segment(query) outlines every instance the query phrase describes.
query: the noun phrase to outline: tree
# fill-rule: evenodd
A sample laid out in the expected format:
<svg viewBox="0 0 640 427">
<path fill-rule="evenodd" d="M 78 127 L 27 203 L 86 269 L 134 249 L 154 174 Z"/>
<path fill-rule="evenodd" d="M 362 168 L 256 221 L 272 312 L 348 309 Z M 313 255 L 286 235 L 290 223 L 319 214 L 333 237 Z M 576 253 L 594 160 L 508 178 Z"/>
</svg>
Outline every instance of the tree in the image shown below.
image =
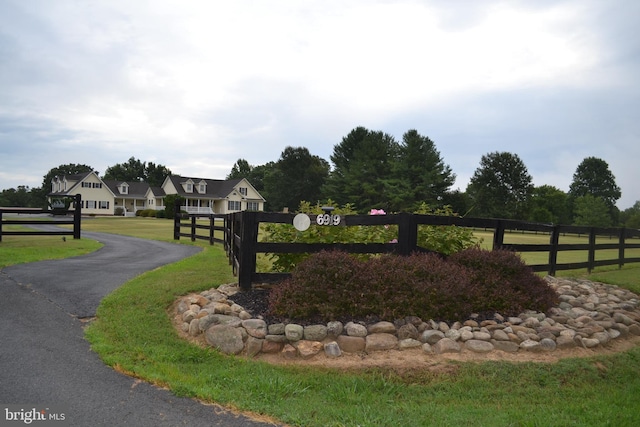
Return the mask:
<svg viewBox="0 0 640 427">
<path fill-rule="evenodd" d="M 108 167 L 103 178 L 106 180 L 112 180 L 128 182 L 145 182 L 152 186 L 161 186 L 166 177 L 171 175 L 171 171 L 165 166 L 151 162 L 147 163 L 132 157 L 125 163 L 119 164 Z"/>
<path fill-rule="evenodd" d="M 597 227 L 610 227 L 612 224 L 608 206 L 603 198 L 588 194 L 576 198 L 574 208 L 574 224 L 579 225 Z"/>
<path fill-rule="evenodd" d="M 233 166 L 230 172 L 226 178 L 227 180 L 243 178 L 247 178 L 251 174 L 253 167 L 249 164 L 247 160 L 240 158 L 236 162 Z"/>
<path fill-rule="evenodd" d="M 640 200 L 637 200 L 633 206 L 625 210 L 620 213 L 620 222 L 624 227 L 636 229 L 640 229 Z"/>
<path fill-rule="evenodd" d="M 75 164 L 72 163 L 68 164 L 63 164 L 49 170 L 43 177 L 42 186 L 38 189 L 32 189 L 34 202 L 38 207 L 47 208 L 47 195 L 52 191 L 52 180 L 57 176 L 61 177 L 64 176 L 75 175 L 90 172 L 94 170 L 92 167 L 84 164 Z"/>
<path fill-rule="evenodd" d="M 155 164 L 152 162 L 146 163 L 145 172 L 143 181 L 147 183 L 153 187 L 160 187 L 163 183 L 167 176 L 171 175 L 171 171 L 165 166 L 159 164 Z"/>
<path fill-rule="evenodd" d="M 275 164 L 273 161 L 263 165 L 254 166 L 249 164 L 247 160 L 240 158 L 235 163 L 226 178 L 227 180 L 244 178 L 248 180 L 257 191 L 263 193 L 264 189 L 264 178 L 267 173 Z M 261 195 L 265 196 L 266 193 Z"/>
<path fill-rule="evenodd" d="M 602 199 L 608 208 L 612 223 L 615 222 L 618 212 L 615 206 L 616 201 L 621 197 L 621 191 L 615 182 L 615 178 L 609 169 L 608 165 L 604 160 L 594 157 L 586 157 L 578 166 L 573 176 L 573 180 L 569 190 L 569 194 L 574 201 L 581 196 L 591 195 Z"/>
<path fill-rule="evenodd" d="M 327 161 L 317 156 L 311 155 L 308 149 L 303 147 L 295 147 L 287 146 L 278 160 L 266 173 L 264 177 L 265 196 L 269 206 L 269 210 L 278 211 L 286 207 L 293 209 L 300 205 L 300 201 L 315 201 L 321 199 L 321 190 L 329 174 L 329 165 Z"/>
<path fill-rule="evenodd" d="M 474 173 L 467 188 L 467 193 L 473 204 L 473 216 L 515 219 L 525 219 L 527 211 L 527 205 L 533 188 L 532 179 L 521 159 L 515 154 L 504 152 L 494 152 L 482 156 L 480 166 Z"/>
<path fill-rule="evenodd" d="M 34 190 L 40 191 L 37 188 L 32 190 L 27 186 L 18 186 L 17 189 L 13 188 L 3 190 L 0 194 L 0 206 L 9 207 L 39 207 L 40 205 L 38 199 L 34 199 Z"/>
<path fill-rule="evenodd" d="M 181 206 L 184 202 L 184 198 L 179 195 L 175 194 L 169 194 L 164 197 L 165 209 L 165 217 L 168 219 L 174 219 L 175 217 L 176 209 L 175 211 L 176 202 L 179 201 Z"/>
<path fill-rule="evenodd" d="M 339 144 L 335 146 L 331 157 L 334 167 L 329 177 L 324 192 L 325 197 L 331 198 L 341 205 L 349 203 L 355 205 L 357 209 L 361 211 L 376 208 L 383 208 L 389 210 L 395 202 L 393 189 L 397 187 L 397 183 L 393 179 L 393 166 L 398 154 L 398 144 L 391 135 L 378 131 L 370 131 L 362 127 L 358 127 L 350 132 Z"/>
<path fill-rule="evenodd" d="M 568 195 L 561 190 L 553 186 L 547 185 L 542 185 L 533 189 L 529 203 L 529 214 L 528 221 L 561 224 L 571 224 L 571 218 L 568 201 Z"/>
<path fill-rule="evenodd" d="M 403 140 L 398 149 L 398 156 L 393 169 L 393 179 L 395 184 L 394 193 L 398 195 L 400 200 L 394 210 L 413 210 L 422 203 L 426 203 L 431 206 L 439 206 L 443 204 L 443 199 L 455 180 L 455 176 L 448 165 L 445 165 L 433 142 L 428 137 L 420 135 L 416 130 L 410 130 L 403 135 Z"/>
</svg>

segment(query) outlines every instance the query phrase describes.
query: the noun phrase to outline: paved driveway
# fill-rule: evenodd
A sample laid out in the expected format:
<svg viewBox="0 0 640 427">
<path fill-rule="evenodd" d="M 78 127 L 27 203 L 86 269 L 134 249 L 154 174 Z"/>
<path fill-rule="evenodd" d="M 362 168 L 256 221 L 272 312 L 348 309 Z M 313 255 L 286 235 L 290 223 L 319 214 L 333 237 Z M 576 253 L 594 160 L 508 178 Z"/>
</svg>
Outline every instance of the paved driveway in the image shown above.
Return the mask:
<svg viewBox="0 0 640 427">
<path fill-rule="evenodd" d="M 83 233 L 83 238 L 91 238 L 103 243 L 104 247 L 94 253 L 64 260 L 46 261 L 8 267 L 0 271 L 0 414 L 0 426 L 5 424 L 4 407 L 9 404 L 53 405 L 61 404 L 66 406 L 68 426 L 266 426 L 273 425 L 254 421 L 190 399 L 176 397 L 170 392 L 121 374 L 103 364 L 84 339 L 81 319 L 93 316 L 101 299 L 122 284 L 141 273 L 194 254 L 200 248 L 99 233 Z"/>
</svg>

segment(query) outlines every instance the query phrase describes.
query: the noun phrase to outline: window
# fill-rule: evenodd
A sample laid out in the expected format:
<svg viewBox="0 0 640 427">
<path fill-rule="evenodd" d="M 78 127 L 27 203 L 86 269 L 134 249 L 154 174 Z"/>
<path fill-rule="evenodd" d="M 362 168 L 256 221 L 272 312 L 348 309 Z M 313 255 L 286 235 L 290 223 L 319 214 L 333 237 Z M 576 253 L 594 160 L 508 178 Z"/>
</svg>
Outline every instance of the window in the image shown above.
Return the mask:
<svg viewBox="0 0 640 427">
<path fill-rule="evenodd" d="M 245 197 L 247 194 L 247 188 L 245 187 L 240 187 L 239 190 L 240 194 L 244 195 Z"/>
<path fill-rule="evenodd" d="M 99 209 L 109 209 L 109 201 L 100 201 L 99 204 Z"/>
<path fill-rule="evenodd" d="M 186 189 L 185 191 L 189 193 L 192 193 L 193 191 L 193 184 L 191 183 L 187 183 L 186 185 Z"/>
<path fill-rule="evenodd" d="M 241 210 L 241 202 L 239 201 L 228 201 L 228 210 L 231 211 L 236 211 Z"/>
<path fill-rule="evenodd" d="M 93 183 L 93 188 L 102 188 L 102 183 Z"/>
<path fill-rule="evenodd" d="M 87 209 L 95 209 L 96 207 L 96 201 L 88 200 L 87 200 L 85 205 Z"/>
<path fill-rule="evenodd" d="M 128 194 L 128 189 L 130 188 L 126 185 L 122 185 L 120 188 L 120 193 L 123 194 Z"/>
<path fill-rule="evenodd" d="M 82 187 L 85 188 L 92 188 L 92 183 L 88 182 L 82 182 Z"/>
<path fill-rule="evenodd" d="M 260 210 L 259 209 L 259 202 L 253 202 L 249 201 L 248 203 L 247 201 L 247 210 L 256 211 Z"/>
<path fill-rule="evenodd" d="M 200 183 L 199 186 L 199 193 L 203 194 L 206 193 L 206 184 L 204 183 Z"/>
</svg>

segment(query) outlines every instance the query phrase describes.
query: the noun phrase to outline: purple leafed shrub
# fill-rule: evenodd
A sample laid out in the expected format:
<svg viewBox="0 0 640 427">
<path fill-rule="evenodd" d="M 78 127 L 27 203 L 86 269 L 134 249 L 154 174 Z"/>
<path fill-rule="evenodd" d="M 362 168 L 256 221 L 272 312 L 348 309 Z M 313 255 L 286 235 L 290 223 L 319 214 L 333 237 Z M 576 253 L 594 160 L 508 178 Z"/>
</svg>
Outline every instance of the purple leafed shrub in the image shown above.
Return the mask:
<svg viewBox="0 0 640 427">
<path fill-rule="evenodd" d="M 452 321 L 466 319 L 473 313 L 498 312 L 504 315 L 515 315 L 525 309 L 545 311 L 556 303 L 557 295 L 543 280 L 530 271 L 517 255 L 511 252 L 470 249 L 458 253 L 445 260 L 434 254 L 415 254 L 407 257 L 385 255 L 362 261 L 351 255 L 338 251 L 326 251 L 315 254 L 299 264 L 292 272 L 292 276 L 274 287 L 269 294 L 269 315 L 280 319 L 323 321 L 374 318 L 393 320 L 407 316 L 417 316 L 421 318 Z"/>
</svg>

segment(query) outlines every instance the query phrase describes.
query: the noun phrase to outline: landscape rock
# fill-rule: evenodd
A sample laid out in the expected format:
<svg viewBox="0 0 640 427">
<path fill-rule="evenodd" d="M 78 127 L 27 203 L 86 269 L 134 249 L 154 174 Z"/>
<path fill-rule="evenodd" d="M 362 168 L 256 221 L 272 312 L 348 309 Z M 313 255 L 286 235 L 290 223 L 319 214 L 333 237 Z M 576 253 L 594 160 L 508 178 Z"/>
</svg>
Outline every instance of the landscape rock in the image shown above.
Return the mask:
<svg viewBox="0 0 640 427">
<path fill-rule="evenodd" d="M 255 317 L 232 299 L 238 289 L 237 284 L 222 285 L 218 288 L 179 298 L 174 306 L 177 327 L 192 337 L 202 337 L 206 343 L 226 354 L 239 354 L 243 352 L 250 358 L 260 353 L 280 353 L 285 357 L 313 357 L 323 351 L 327 358 L 339 357 L 344 353 L 359 353 L 421 347 L 424 352 L 440 354 L 465 351 L 482 354 L 496 350 L 513 353 L 521 351 L 534 352 L 552 352 L 558 349 L 569 349 L 577 346 L 587 349 L 595 349 L 609 344 L 613 340 L 640 335 L 640 297 L 627 290 L 610 285 L 584 280 L 574 280 L 546 277 L 546 281 L 559 295 L 559 304 L 545 313 L 526 311 L 517 316 L 504 317 L 497 313 L 491 319 L 474 313 L 469 319 L 448 323 L 431 319 L 424 321 L 415 315 L 389 321 L 382 320 L 371 324 L 353 321 L 346 324 L 334 320 L 326 324 L 304 325 L 282 322 L 267 324 L 259 312 Z"/>
<path fill-rule="evenodd" d="M 244 344 L 242 332 L 237 328 L 225 325 L 213 325 L 206 330 L 205 334 L 205 338 L 208 344 L 225 354 L 233 355 L 241 353 L 244 349 Z"/>
<path fill-rule="evenodd" d="M 465 348 L 476 353 L 488 353 L 494 349 L 494 345 L 488 341 L 473 339 L 465 342 Z"/>
<path fill-rule="evenodd" d="M 398 343 L 398 339 L 396 336 L 389 333 L 373 333 L 368 335 L 365 339 L 365 351 L 369 352 L 376 351 L 389 350 L 397 347 Z"/>
<path fill-rule="evenodd" d="M 442 338 L 433 345 L 432 346 L 433 351 L 437 354 L 454 353 L 459 353 L 461 350 L 459 343 L 448 338 Z"/>
</svg>

